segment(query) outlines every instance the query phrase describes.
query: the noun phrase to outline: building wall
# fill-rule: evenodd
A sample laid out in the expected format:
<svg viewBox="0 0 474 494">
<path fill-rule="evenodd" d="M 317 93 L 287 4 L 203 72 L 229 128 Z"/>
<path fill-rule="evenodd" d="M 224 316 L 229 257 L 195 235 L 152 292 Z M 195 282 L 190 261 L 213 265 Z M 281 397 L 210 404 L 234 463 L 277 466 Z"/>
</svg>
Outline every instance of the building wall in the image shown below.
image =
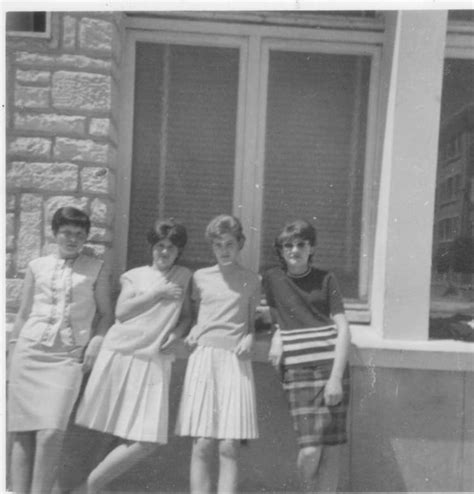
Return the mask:
<svg viewBox="0 0 474 494">
<path fill-rule="evenodd" d="M 11 321 L 18 306 L 24 272 L 29 261 L 52 248 L 50 225 L 52 215 L 57 208 L 67 204 L 77 206 L 91 214 L 92 225 L 88 248 L 99 257 L 107 257 L 113 241 L 113 229 L 117 152 L 118 91 L 122 25 L 122 14 L 110 13 L 52 13 L 51 18 L 51 36 L 42 38 L 19 36 L 8 36 L 6 46 L 7 79 L 6 84 L 7 113 L 6 124 L 6 181 L 7 189 L 6 212 L 6 266 L 7 322 Z"/>
</svg>

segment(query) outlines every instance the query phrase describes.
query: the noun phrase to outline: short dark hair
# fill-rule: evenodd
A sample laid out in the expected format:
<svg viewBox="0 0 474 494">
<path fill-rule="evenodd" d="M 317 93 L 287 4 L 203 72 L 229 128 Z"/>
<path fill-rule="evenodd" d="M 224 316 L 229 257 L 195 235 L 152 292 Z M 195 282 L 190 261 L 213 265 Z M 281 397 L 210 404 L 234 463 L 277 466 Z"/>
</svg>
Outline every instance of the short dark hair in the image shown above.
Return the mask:
<svg viewBox="0 0 474 494">
<path fill-rule="evenodd" d="M 147 232 L 147 241 L 152 246 L 161 241 L 167 239 L 182 251 L 187 243 L 187 233 L 185 227 L 181 224 L 176 222 L 172 217 L 168 219 L 160 219 L 156 220 L 152 228 Z"/>
<path fill-rule="evenodd" d="M 83 228 L 88 235 L 89 233 L 91 224 L 89 216 L 84 212 L 74 207 L 66 206 L 67 207 L 62 207 L 57 210 L 56 211 L 53 216 L 51 226 L 54 236 L 58 233 L 59 228 L 65 225 L 71 225 Z"/>
<path fill-rule="evenodd" d="M 211 242 L 226 233 L 233 235 L 239 243 L 243 244 L 246 238 L 244 234 L 242 225 L 239 219 L 231 215 L 222 214 L 212 219 L 206 228 L 205 235 L 206 239 Z"/>
<path fill-rule="evenodd" d="M 285 262 L 282 254 L 283 244 L 289 241 L 293 241 L 297 239 L 308 241 L 311 246 L 316 246 L 317 240 L 317 232 L 315 227 L 309 222 L 303 219 L 299 219 L 286 223 L 274 242 L 274 249 L 280 261 L 285 268 L 287 263 Z M 309 262 L 311 262 L 313 256 L 310 256 Z"/>
</svg>

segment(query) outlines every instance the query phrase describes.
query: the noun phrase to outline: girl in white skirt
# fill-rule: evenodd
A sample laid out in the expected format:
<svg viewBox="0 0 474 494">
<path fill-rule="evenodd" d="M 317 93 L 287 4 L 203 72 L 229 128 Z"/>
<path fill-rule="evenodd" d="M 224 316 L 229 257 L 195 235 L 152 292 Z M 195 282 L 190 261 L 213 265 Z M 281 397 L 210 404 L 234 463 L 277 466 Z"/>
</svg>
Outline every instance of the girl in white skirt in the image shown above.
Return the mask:
<svg viewBox="0 0 474 494">
<path fill-rule="evenodd" d="M 219 471 L 217 492 L 231 493 L 236 491 L 238 479 L 238 450 L 241 440 L 258 438 L 254 381 L 250 358 L 250 353 L 254 340 L 254 315 L 260 296 L 260 281 L 256 274 L 242 267 L 236 260 L 245 240 L 240 221 L 233 216 L 221 215 L 212 220 L 206 230 L 206 237 L 210 242 L 218 265 L 198 270 L 193 277 L 192 298 L 197 306 L 197 322 L 187 338 L 189 344 L 196 347 L 189 358 L 176 428 L 177 435 L 194 437 L 190 476 L 192 494 L 211 492 L 211 466 L 212 452 L 217 443 L 219 454 Z"/>
<path fill-rule="evenodd" d="M 148 241 L 152 247 L 152 265 L 133 269 L 121 275 L 121 289 L 116 308 L 116 321 L 107 334 L 77 412 L 76 423 L 82 426 L 114 435 L 122 440 L 89 475 L 86 483 L 87 493 L 96 493 L 105 485 L 155 450 L 159 444 L 166 444 L 168 439 L 168 400 L 171 365 L 174 358 L 171 350 L 174 344 L 190 327 L 190 304 L 188 287 L 192 273 L 186 268 L 175 264 L 186 244 L 187 236 L 185 228 L 172 220 L 157 221 L 148 235 Z"/>
</svg>

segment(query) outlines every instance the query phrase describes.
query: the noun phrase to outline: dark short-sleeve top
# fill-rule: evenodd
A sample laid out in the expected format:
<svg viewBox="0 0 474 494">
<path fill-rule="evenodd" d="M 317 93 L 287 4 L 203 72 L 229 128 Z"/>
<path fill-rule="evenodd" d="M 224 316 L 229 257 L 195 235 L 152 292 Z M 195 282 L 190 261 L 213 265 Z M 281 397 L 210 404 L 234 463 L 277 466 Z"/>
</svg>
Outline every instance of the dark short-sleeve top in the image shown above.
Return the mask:
<svg viewBox="0 0 474 494">
<path fill-rule="evenodd" d="M 263 280 L 263 287 L 269 307 L 276 310 L 279 325 L 282 330 L 300 329 L 325 326 L 332 323 L 331 317 L 337 314 L 344 313 L 343 299 L 336 279 L 333 273 L 312 267 L 310 271 L 306 276 L 298 278 L 291 277 L 282 269 L 277 267 L 269 270 L 265 273 Z"/>
</svg>

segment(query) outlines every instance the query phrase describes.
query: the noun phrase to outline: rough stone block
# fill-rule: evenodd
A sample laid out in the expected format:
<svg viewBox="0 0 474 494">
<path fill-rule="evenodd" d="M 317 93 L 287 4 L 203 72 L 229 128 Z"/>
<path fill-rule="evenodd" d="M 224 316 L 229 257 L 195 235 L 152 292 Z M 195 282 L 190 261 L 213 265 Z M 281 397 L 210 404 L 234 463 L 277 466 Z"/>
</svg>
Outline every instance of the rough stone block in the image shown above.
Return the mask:
<svg viewBox="0 0 474 494">
<path fill-rule="evenodd" d="M 112 50 L 112 40 L 114 27 L 113 23 L 102 19 L 82 18 L 79 24 L 79 45 L 81 49 L 110 53 Z"/>
<path fill-rule="evenodd" d="M 58 138 L 54 147 L 54 157 L 59 160 L 85 161 L 95 163 L 107 163 L 109 154 L 109 145 L 107 144 L 97 143 L 92 140 L 88 140 L 64 138 Z"/>
<path fill-rule="evenodd" d="M 23 283 L 23 279 L 13 279 L 9 278 L 11 279 L 6 279 L 6 301 L 7 309 L 12 310 L 17 310 L 20 305 Z"/>
<path fill-rule="evenodd" d="M 17 258 L 17 266 L 19 271 L 23 271 L 26 269 L 28 262 L 40 255 L 41 251 L 41 234 L 40 230 L 41 226 L 41 211 L 35 212 L 22 212 L 20 216 L 20 226 L 18 235 Z"/>
<path fill-rule="evenodd" d="M 52 98 L 54 107 L 60 109 L 66 109 L 96 111 L 100 111 L 109 110 L 111 106 L 111 77 L 106 75 L 63 71 L 58 71 L 53 75 L 52 82 Z"/>
<path fill-rule="evenodd" d="M 96 198 L 91 202 L 91 221 L 95 223 L 104 224 L 109 226 L 113 223 L 114 211 L 113 204 L 109 201 Z"/>
<path fill-rule="evenodd" d="M 82 192 L 95 193 L 113 194 L 113 187 L 114 181 L 111 172 L 107 168 L 101 167 L 86 167 L 81 170 L 80 177 L 81 175 Z"/>
<path fill-rule="evenodd" d="M 85 245 L 83 250 L 84 254 L 101 259 L 104 259 L 106 255 L 107 249 L 104 245 L 100 244 L 89 244 L 89 243 Z"/>
<path fill-rule="evenodd" d="M 69 68 L 77 70 L 99 70 L 109 72 L 112 65 L 110 60 L 97 59 L 81 55 L 69 54 L 63 54 L 58 56 L 26 52 L 16 52 L 15 61 L 18 65 L 26 65 L 29 67 L 39 67 L 50 66 L 53 68 Z"/>
<path fill-rule="evenodd" d="M 16 81 L 23 83 L 35 83 L 45 85 L 49 84 L 51 77 L 51 72 L 47 71 L 35 70 L 22 70 L 18 69 L 16 72 Z"/>
<path fill-rule="evenodd" d="M 43 197 L 37 194 L 33 194 L 25 193 L 27 194 L 22 194 L 21 199 L 21 212 L 35 212 L 40 211 L 43 203 Z"/>
<path fill-rule="evenodd" d="M 38 188 L 47 191 L 76 191 L 78 183 L 78 169 L 76 165 L 69 163 L 38 163 L 12 162 L 6 177 L 6 182 L 9 187 L 24 188 Z"/>
<path fill-rule="evenodd" d="M 62 44 L 65 49 L 74 49 L 76 45 L 77 21 L 73 16 L 65 15 L 63 19 L 63 31 Z"/>
<path fill-rule="evenodd" d="M 96 242 L 111 242 L 112 238 L 112 232 L 108 228 L 93 226 L 90 231 L 89 240 L 89 241 Z"/>
<path fill-rule="evenodd" d="M 12 253 L 11 252 L 7 252 L 5 256 L 5 277 L 7 278 L 11 278 L 14 274 L 15 270 L 14 263 L 14 257 Z"/>
<path fill-rule="evenodd" d="M 17 85 L 15 89 L 15 106 L 19 108 L 48 108 L 50 105 L 50 88 L 37 87 L 21 86 Z"/>
<path fill-rule="evenodd" d="M 111 122 L 109 118 L 91 118 L 89 128 L 89 133 L 94 136 L 106 137 L 109 136 L 111 129 Z"/>
<path fill-rule="evenodd" d="M 6 211 L 14 211 L 16 204 L 16 196 L 13 194 L 7 194 L 6 197 Z"/>
<path fill-rule="evenodd" d="M 16 113 L 14 117 L 14 125 L 16 129 L 46 132 L 50 132 L 56 135 L 67 135 L 72 134 L 85 135 L 86 117 L 80 116 L 72 116 L 53 114 L 24 114 Z"/>
<path fill-rule="evenodd" d="M 12 213 L 7 213 L 6 216 L 5 229 L 6 247 L 7 252 L 13 250 L 15 246 L 15 215 Z"/>
<path fill-rule="evenodd" d="M 35 137 L 18 137 L 10 140 L 8 147 L 8 154 L 21 157 L 36 158 L 43 158 L 48 159 L 51 155 L 51 150 L 52 144 L 51 139 Z"/>
</svg>

